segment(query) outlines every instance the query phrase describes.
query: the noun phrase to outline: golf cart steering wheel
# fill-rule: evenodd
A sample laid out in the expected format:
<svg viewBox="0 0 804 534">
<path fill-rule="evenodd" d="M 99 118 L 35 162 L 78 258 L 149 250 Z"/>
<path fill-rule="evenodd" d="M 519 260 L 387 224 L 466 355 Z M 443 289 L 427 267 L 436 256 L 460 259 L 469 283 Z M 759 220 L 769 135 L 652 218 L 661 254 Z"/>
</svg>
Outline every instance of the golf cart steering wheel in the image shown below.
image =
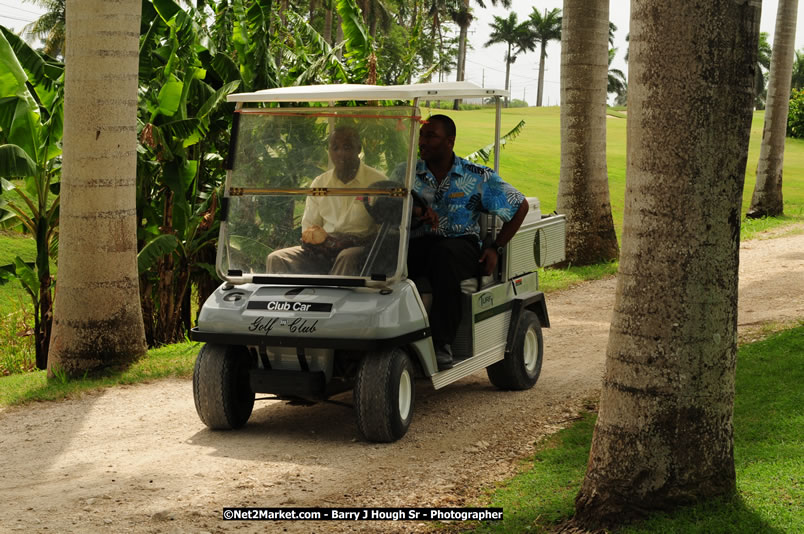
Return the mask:
<svg viewBox="0 0 804 534">
<path fill-rule="evenodd" d="M 367 195 L 363 197 L 363 203 L 366 210 L 378 224 L 388 223 L 392 223 L 399 220 L 401 216 L 402 203 L 397 198 L 391 197 Z M 398 188 L 401 184 L 398 182 L 390 180 L 383 180 L 371 184 L 371 188 L 384 189 L 394 187 Z"/>
</svg>

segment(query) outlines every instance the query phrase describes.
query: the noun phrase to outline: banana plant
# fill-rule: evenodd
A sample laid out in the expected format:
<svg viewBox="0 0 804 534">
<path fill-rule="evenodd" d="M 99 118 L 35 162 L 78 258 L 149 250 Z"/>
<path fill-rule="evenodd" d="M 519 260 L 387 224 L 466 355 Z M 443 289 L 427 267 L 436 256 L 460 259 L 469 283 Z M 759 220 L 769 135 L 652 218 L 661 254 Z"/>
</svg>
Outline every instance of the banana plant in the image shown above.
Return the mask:
<svg viewBox="0 0 804 534">
<path fill-rule="evenodd" d="M 61 168 L 61 146 L 63 118 L 63 80 L 64 68 L 62 64 L 37 52 L 7 29 L 0 25 L 0 159 L 0 226 L 32 235 L 36 242 L 36 257 L 34 263 L 27 263 L 18 257 L 13 264 L 0 267 L 0 283 L 16 278 L 31 298 L 34 308 L 34 327 L 36 362 L 38 368 L 46 369 L 52 318 L 52 289 L 54 280 L 50 268 L 51 257 L 55 260 L 58 240 L 59 181 Z"/>
<path fill-rule="evenodd" d="M 150 345 L 181 340 L 190 326 L 190 297 L 193 285 L 210 288 L 198 292 L 201 299 L 212 289 L 214 253 L 218 226 L 214 216 L 218 205 L 219 190 L 224 176 L 221 153 L 226 149 L 232 106 L 225 104 L 226 96 L 242 84 L 241 72 L 230 58 L 211 45 L 209 49 L 199 44 L 205 29 L 199 24 L 203 19 L 191 10 L 187 11 L 171 0 L 155 0 L 144 5 L 143 20 L 149 21 L 142 28 L 140 50 L 140 95 L 138 111 L 140 142 L 138 149 L 138 190 L 137 195 L 140 286 L 147 338 Z"/>
</svg>

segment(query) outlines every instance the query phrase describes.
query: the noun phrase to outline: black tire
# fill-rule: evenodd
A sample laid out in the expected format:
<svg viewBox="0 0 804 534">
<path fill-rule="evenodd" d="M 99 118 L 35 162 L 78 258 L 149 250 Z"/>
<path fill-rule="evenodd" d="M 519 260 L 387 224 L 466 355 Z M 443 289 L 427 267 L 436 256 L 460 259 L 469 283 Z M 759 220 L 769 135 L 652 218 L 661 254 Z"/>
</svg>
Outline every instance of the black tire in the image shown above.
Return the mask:
<svg viewBox="0 0 804 534">
<path fill-rule="evenodd" d="M 239 428 L 246 424 L 253 410 L 255 395 L 250 386 L 249 371 L 253 363 L 253 358 L 244 347 L 204 344 L 195 363 L 193 378 L 193 392 L 196 410 L 203 423 L 212 430 L 225 430 Z"/>
<path fill-rule="evenodd" d="M 488 367 L 487 374 L 492 384 L 501 389 L 510 390 L 523 390 L 530 389 L 537 382 L 541 370 L 543 355 L 543 338 L 540 324 L 537 314 L 525 309 L 519 319 L 519 327 L 517 335 L 514 341 L 513 349 L 506 358 Z"/>
<path fill-rule="evenodd" d="M 404 436 L 408 429 L 412 420 L 415 401 L 415 392 L 414 369 L 409 357 L 402 349 L 397 348 L 377 353 L 370 353 L 364 356 L 360 363 L 353 393 L 358 428 L 365 439 L 375 442 L 393 442 Z"/>
</svg>

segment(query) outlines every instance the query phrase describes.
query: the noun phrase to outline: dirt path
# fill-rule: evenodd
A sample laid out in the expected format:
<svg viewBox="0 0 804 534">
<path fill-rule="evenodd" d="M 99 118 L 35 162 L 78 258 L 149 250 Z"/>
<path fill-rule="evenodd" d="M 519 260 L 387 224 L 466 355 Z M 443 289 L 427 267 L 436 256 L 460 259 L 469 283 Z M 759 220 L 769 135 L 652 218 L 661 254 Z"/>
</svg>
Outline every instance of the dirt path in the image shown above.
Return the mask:
<svg viewBox="0 0 804 534">
<path fill-rule="evenodd" d="M 426 381 L 418 381 L 416 416 L 408 435 L 396 444 L 378 445 L 359 441 L 352 411 L 340 405 L 291 406 L 277 401 L 259 402 L 248 425 L 241 432 L 209 432 L 198 419 L 193 406 L 191 381 L 166 381 L 112 389 L 65 402 L 39 403 L 0 412 L 0 532 L 256 532 L 277 531 L 296 532 L 411 531 L 426 528 L 422 523 L 223 522 L 220 518 L 223 506 L 461 506 L 488 484 L 517 470 L 517 460 L 531 452 L 533 441 L 566 425 L 590 399 L 596 399 L 603 369 L 608 326 L 613 303 L 615 279 L 588 283 L 547 297 L 552 327 L 545 331 L 545 362 L 538 386 L 527 392 L 500 392 L 491 387 L 483 371 L 435 393 Z M 742 249 L 739 322 L 743 331 L 770 322 L 792 322 L 804 315 L 804 234 L 745 243 Z M 337 399 L 350 403 L 349 395 Z"/>
</svg>

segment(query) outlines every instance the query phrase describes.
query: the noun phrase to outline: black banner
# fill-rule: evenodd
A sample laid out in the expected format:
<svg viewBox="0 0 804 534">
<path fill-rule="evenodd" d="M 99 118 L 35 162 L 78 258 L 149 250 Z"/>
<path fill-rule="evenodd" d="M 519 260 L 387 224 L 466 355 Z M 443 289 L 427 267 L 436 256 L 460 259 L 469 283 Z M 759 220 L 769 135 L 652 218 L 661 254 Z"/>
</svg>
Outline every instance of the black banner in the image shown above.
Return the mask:
<svg viewBox="0 0 804 534">
<path fill-rule="evenodd" d="M 503 508 L 303 508 L 285 507 L 281 508 L 261 507 L 250 507 L 248 508 L 223 508 L 223 520 L 271 520 L 278 521 L 283 520 L 354 521 L 402 521 L 406 520 L 425 521 L 498 521 L 503 519 Z"/>
</svg>

